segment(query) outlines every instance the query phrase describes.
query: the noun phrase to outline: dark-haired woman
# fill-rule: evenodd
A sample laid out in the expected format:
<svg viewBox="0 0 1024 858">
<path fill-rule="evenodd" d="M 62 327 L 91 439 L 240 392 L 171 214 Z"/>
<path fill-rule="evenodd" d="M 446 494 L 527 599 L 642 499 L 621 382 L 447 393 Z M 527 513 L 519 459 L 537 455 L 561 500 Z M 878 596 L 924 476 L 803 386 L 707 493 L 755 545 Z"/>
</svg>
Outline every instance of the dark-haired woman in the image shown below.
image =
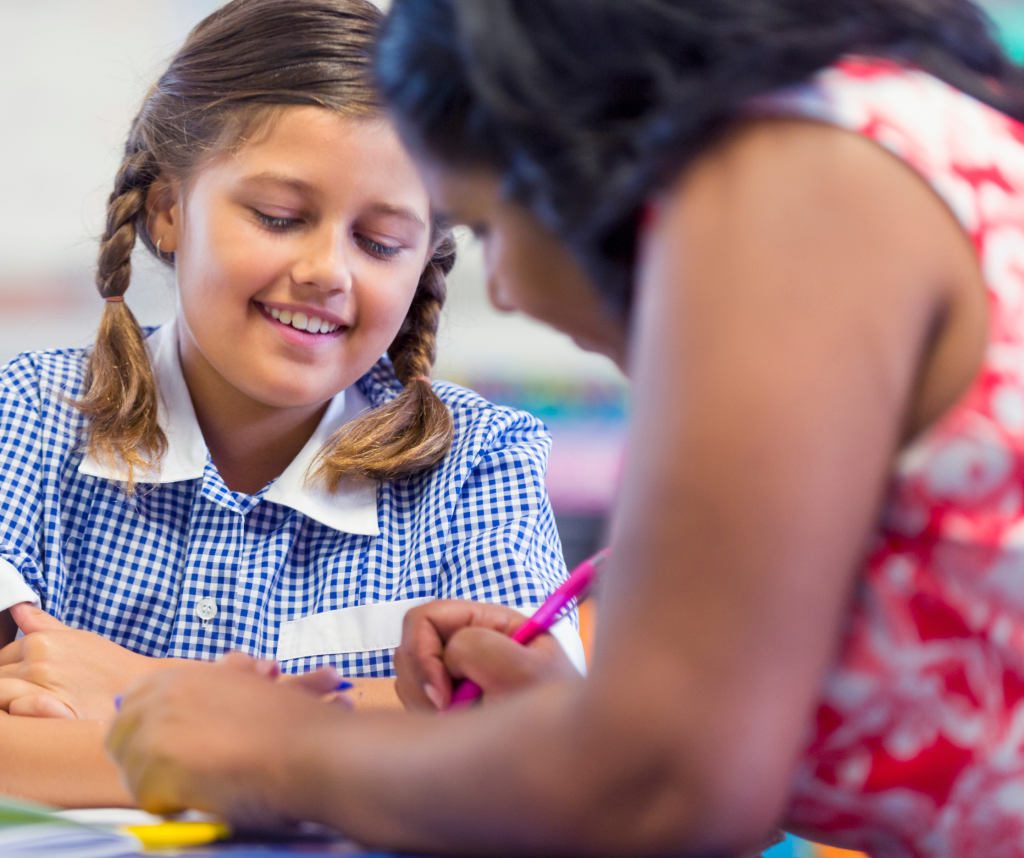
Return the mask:
<svg viewBox="0 0 1024 858">
<path fill-rule="evenodd" d="M 995 45 L 983 15 L 967 0 L 590 0 L 396 0 L 379 55 L 379 75 L 438 207 L 484 237 L 494 302 L 524 311 L 617 358 L 634 380 L 632 440 L 602 595 L 602 618 L 590 680 L 539 685 L 478 712 L 430 720 L 376 720 L 327 711 L 244 670 L 206 668 L 156 678 L 131 695 L 109 742 L 144 805 L 197 806 L 244 818 L 256 809 L 328 822 L 365 841 L 405 849 L 494 854 L 734 854 L 777 824 L 877 856 L 1021 856 L 1024 852 L 1024 130 L 1024 78 Z M 502 616 L 445 603 L 406 623 L 404 686 L 450 687 L 450 677 L 471 676 L 487 688 L 505 689 L 533 669 L 537 656 L 497 635 Z M 313 725 L 300 741 L 277 745 L 276 737 L 301 720 Z"/>
</svg>

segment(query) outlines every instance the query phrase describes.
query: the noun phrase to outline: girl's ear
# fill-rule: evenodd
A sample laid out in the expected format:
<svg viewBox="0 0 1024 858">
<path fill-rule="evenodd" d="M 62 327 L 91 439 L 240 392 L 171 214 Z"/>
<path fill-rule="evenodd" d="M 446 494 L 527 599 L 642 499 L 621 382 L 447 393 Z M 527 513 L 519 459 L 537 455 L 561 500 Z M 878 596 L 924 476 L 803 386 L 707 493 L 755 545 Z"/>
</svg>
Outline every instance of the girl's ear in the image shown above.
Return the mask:
<svg viewBox="0 0 1024 858">
<path fill-rule="evenodd" d="M 181 223 L 180 192 L 180 183 L 160 176 L 148 188 L 146 198 L 146 226 L 151 242 L 155 246 L 159 243 L 161 253 L 166 254 L 176 252 L 179 244 L 179 234 Z"/>
</svg>

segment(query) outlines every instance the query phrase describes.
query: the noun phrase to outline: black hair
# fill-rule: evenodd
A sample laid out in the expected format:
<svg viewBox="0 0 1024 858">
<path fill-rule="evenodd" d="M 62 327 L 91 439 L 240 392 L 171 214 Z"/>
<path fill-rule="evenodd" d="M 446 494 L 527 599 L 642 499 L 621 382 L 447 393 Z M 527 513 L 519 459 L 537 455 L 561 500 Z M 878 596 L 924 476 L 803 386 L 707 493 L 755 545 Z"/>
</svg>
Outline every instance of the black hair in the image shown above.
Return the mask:
<svg viewBox="0 0 1024 858">
<path fill-rule="evenodd" d="M 615 307 L 628 312 L 638 218 L 644 201 L 731 126 L 750 99 L 805 80 L 846 54 L 875 55 L 911 62 L 1014 117 L 1024 121 L 1024 74 L 999 47 L 990 18 L 969 0 L 395 0 L 377 46 L 375 68 L 383 95 L 410 146 L 455 167 L 483 167 L 499 173 L 506 196 L 522 204 L 564 241 Z"/>
</svg>

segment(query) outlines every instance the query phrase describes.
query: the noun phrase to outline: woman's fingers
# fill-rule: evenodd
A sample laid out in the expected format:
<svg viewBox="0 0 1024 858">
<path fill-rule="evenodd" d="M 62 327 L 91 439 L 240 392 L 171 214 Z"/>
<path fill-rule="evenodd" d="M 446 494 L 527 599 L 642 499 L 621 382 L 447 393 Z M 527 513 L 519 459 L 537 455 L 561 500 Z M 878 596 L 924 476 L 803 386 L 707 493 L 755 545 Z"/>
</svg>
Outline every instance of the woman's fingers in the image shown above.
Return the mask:
<svg viewBox="0 0 1024 858">
<path fill-rule="evenodd" d="M 284 757 L 279 753 L 283 742 L 310 729 L 315 722 L 333 722 L 338 707 L 322 705 L 319 696 L 297 685 L 298 681 L 279 682 L 257 672 L 254 663 L 233 659 L 224 664 L 189 664 L 154 673 L 128 690 L 107 738 L 107 751 L 123 770 L 126 782 L 141 807 L 152 812 L 170 812 L 185 807 L 208 811 L 251 827 L 278 824 L 277 810 L 285 799 L 278 791 Z M 312 681 L 326 684 L 326 670 Z"/>
</svg>

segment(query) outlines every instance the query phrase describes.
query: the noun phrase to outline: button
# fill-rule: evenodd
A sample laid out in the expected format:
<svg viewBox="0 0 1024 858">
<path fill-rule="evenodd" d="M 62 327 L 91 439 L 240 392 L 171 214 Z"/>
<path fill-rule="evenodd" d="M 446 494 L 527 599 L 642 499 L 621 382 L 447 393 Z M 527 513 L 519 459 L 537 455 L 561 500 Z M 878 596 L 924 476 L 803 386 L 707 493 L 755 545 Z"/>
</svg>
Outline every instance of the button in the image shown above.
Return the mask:
<svg viewBox="0 0 1024 858">
<path fill-rule="evenodd" d="M 207 597 L 199 601 L 195 609 L 196 616 L 205 622 L 212 620 L 218 614 L 218 609 L 216 601 L 213 598 Z"/>
</svg>

